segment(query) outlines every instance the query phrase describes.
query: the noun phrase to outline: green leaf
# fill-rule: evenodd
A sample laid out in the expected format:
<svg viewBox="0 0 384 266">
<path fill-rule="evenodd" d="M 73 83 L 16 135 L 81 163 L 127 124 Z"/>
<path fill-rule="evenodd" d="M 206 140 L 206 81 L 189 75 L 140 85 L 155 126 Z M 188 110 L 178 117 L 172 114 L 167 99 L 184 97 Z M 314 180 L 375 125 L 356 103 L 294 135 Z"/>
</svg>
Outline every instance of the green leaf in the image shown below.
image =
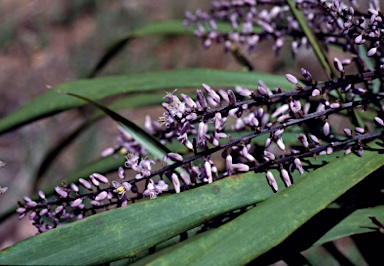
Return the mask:
<svg viewBox="0 0 384 266">
<path fill-rule="evenodd" d="M 94 77 L 114 56 L 127 44 L 132 40 L 136 38 L 148 35 L 178 36 L 183 35 L 192 34 L 185 29 L 181 20 L 167 20 L 165 21 L 159 21 L 153 22 L 133 31 L 129 33 L 125 36 L 113 42 L 106 50 L 103 55 L 88 76 L 89 77 Z"/>
<path fill-rule="evenodd" d="M 288 85 L 286 80 L 283 76 L 261 73 L 207 69 L 185 69 L 181 70 L 174 70 L 144 73 L 121 76 L 104 77 L 87 80 L 79 80 L 61 84 L 54 88 L 64 92 L 72 92 L 95 101 L 108 97 L 124 93 L 132 92 L 151 93 L 155 90 L 181 88 L 200 87 L 203 82 L 213 87 L 224 86 L 241 86 L 251 88 L 256 88 L 259 80 L 263 80 L 269 87 L 277 87 L 286 84 L 288 88 L 294 89 L 294 87 Z M 44 93 L 0 120 L 0 134 L 45 117 L 73 108 L 81 106 L 85 104 L 83 100 L 63 96 L 51 90 Z"/>
<path fill-rule="evenodd" d="M 384 206 L 375 206 L 377 207 L 361 209 L 355 211 L 344 219 L 313 244 L 316 245 L 320 245 L 324 243 L 332 241 L 346 236 L 376 231 L 376 227 L 374 226 L 368 216 L 374 216 L 380 221 L 384 222 Z"/>
<path fill-rule="evenodd" d="M 261 201 L 273 194 L 262 174 L 247 173 L 235 176 L 198 188 L 185 192 L 133 204 L 127 207 L 108 211 L 87 218 L 55 229 L 20 242 L 0 252 L 0 264 L 23 264 L 27 265 L 62 264 L 70 265 L 77 264 L 100 264 L 134 255 L 200 224 L 222 213 Z"/>
<path fill-rule="evenodd" d="M 167 254 L 152 262 L 152 265 L 166 265 L 174 261 L 182 261 L 187 264 L 212 265 L 212 264 L 223 265 L 246 264 L 279 244 L 316 214 L 368 175 L 384 164 L 384 155 L 376 152 L 367 150 L 361 159 L 353 154 L 344 156 L 313 172 L 289 188 L 269 198 L 258 206 L 230 222 L 213 231 L 208 233 L 206 237 L 198 239 L 182 246 L 173 252 Z"/>
<path fill-rule="evenodd" d="M 71 96 L 81 99 L 89 103 L 102 111 L 113 119 L 117 122 L 119 122 L 120 126 L 126 131 L 132 135 L 133 139 L 140 143 L 140 145 L 159 159 L 161 159 L 166 154 L 172 152 L 162 144 L 156 139 L 134 123 L 115 112 L 109 108 L 90 99 L 86 97 L 72 93 L 65 93 Z"/>
<path fill-rule="evenodd" d="M 267 183 L 264 174 L 247 173 L 230 177 L 214 183 L 179 194 L 161 197 L 155 200 L 141 202 L 122 208 L 98 214 L 77 222 L 63 226 L 20 242 L 0 252 L 0 264 L 98 264 L 116 260 L 126 257 L 133 256 L 137 253 L 173 237 L 200 224 L 205 221 L 223 213 L 260 202 L 264 200 L 273 194 Z M 315 170 L 315 174 L 308 174 L 309 177 L 272 197 L 281 198 L 285 201 L 292 201 L 291 192 L 298 191 L 303 192 L 295 197 L 295 205 L 301 206 L 305 204 L 310 205 L 310 201 L 303 200 L 308 192 L 301 189 L 311 185 L 317 188 L 321 185 L 321 190 L 316 190 L 314 195 L 319 194 L 324 195 L 329 190 L 329 186 L 322 186 L 324 182 L 319 182 L 325 179 L 329 181 L 336 181 L 336 191 L 340 193 L 340 184 L 345 177 L 335 178 L 317 174 L 320 172 Z M 345 190 L 355 182 L 360 171 L 372 171 L 379 165 L 378 161 L 383 161 L 383 156 L 367 150 L 363 158 L 357 158 L 353 155 L 343 157 L 334 163 L 330 163 L 339 176 L 339 171 L 345 171 L 340 167 L 349 162 L 352 166 L 346 169 L 345 175 L 354 172 L 349 177 L 348 185 L 344 186 Z M 256 240 L 240 239 L 233 240 L 238 244 L 241 240 L 240 246 L 248 246 Z M 319 156 L 319 160 L 308 159 L 313 165 L 322 166 L 324 156 Z M 274 216 L 281 217 L 270 212 L 264 217 L 262 222 L 273 221 Z M 282 211 L 276 209 L 276 213 L 285 213 L 283 212 L 296 207 L 292 205 Z M 254 235 L 253 231 L 239 230 L 239 233 Z M 235 222 L 254 210 L 252 210 L 232 221 Z M 268 223 L 268 230 L 264 230 L 260 237 L 265 233 L 271 231 Z M 233 251 L 219 254 L 233 255 Z M 283 187 L 282 182 L 278 179 L 279 186 Z M 256 217 L 256 221 L 262 219 Z M 276 178 L 278 173 L 274 172 Z M 253 224 L 257 228 L 257 223 Z M 214 232 L 222 229 L 218 228 Z M 257 231 L 261 229 L 253 228 Z"/>
</svg>

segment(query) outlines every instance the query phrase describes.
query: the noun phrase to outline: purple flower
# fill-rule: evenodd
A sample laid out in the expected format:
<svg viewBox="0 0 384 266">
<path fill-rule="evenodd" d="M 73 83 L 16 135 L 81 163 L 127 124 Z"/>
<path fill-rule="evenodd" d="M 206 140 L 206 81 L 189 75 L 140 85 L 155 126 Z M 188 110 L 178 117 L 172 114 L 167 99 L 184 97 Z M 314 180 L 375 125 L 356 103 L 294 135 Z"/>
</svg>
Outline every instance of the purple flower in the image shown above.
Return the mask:
<svg viewBox="0 0 384 266">
<path fill-rule="evenodd" d="M 273 189 L 274 191 L 278 191 L 278 185 L 273 175 L 270 171 L 267 171 L 266 176 L 268 183 Z"/>
</svg>

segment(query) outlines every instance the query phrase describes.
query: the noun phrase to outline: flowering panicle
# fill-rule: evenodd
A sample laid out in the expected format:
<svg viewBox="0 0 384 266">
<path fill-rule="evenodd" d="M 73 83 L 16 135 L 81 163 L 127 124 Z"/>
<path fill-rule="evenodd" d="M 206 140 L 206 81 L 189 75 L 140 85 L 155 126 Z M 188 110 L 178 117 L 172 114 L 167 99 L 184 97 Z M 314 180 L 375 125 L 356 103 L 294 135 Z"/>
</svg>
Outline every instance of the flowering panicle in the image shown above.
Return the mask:
<svg viewBox="0 0 384 266">
<path fill-rule="evenodd" d="M 25 197 L 17 210 L 20 218 L 28 216 L 41 233 L 58 226 L 61 221 L 77 219 L 116 207 L 122 207 L 143 197 L 154 199 L 164 192 L 180 193 L 186 189 L 205 184 L 236 174 L 251 171 L 262 174 L 273 191 L 277 192 L 279 187 L 274 174 L 277 169 L 286 187 L 293 185 L 292 173 L 304 174 L 308 169 L 301 163 L 305 158 L 342 151 L 346 154 L 353 152 L 362 157 L 364 152 L 364 143 L 383 136 L 384 121 L 383 93 L 375 91 L 371 82 L 376 79 L 382 80 L 384 69 L 382 59 L 382 15 L 374 1 L 366 13 L 355 11 L 356 5 L 348 6 L 343 2 L 335 0 L 330 3 L 321 1 L 297 0 L 296 4 L 300 8 L 319 39 L 326 46 L 329 42 L 342 46 L 352 54 L 351 59 L 334 58 L 333 63 L 339 77 L 325 82 L 318 82 L 307 69 L 301 68 L 301 78 L 289 73 L 285 75 L 287 82 L 276 88 L 269 88 L 262 80 L 250 88 L 237 86 L 233 89 L 215 89 L 204 83 L 195 95 L 177 94 L 177 90 L 167 93 L 162 104 L 164 111 L 156 122 L 147 115 L 144 126 L 146 130 L 163 144 L 176 141 L 184 145 L 184 151 L 167 153 L 161 158 L 151 158 L 148 153 L 123 127 L 119 126 L 118 145 L 105 150 L 101 155 L 106 156 L 120 152 L 126 156 L 124 167 L 117 169 L 119 180 L 110 180 L 105 176 L 95 172 L 87 178 L 80 178 L 76 184 L 55 186 L 55 197 L 48 199 L 43 192 L 39 192 L 40 201 Z M 202 39 L 204 47 L 209 47 L 213 41 L 223 42 L 227 50 L 233 50 L 237 44 L 245 44 L 250 51 L 254 51 L 258 42 L 271 38 L 275 40 L 274 49 L 279 50 L 289 34 L 293 39 L 291 48 L 295 54 L 299 47 L 309 45 L 285 2 L 269 1 L 237 0 L 233 1 L 214 2 L 210 12 L 198 11 L 194 14 L 188 12 L 185 26 L 194 27 L 196 36 Z M 329 117 L 335 114 L 354 117 L 355 112 L 364 111 L 369 107 L 377 111 L 377 116 L 356 127 L 337 129 Z M 357 51 L 357 45 L 369 45 L 367 55 L 377 60 L 376 70 L 368 70 Z M 215 21 L 229 21 L 233 32 L 225 33 L 219 32 Z M 356 74 L 348 74 L 345 67 L 354 61 L 360 71 Z M 287 134 L 296 135 L 297 146 L 287 141 Z M 266 141 L 259 142 L 259 136 L 264 136 Z M 221 153 L 222 162 L 215 156 Z"/>
<path fill-rule="evenodd" d="M 238 46 L 245 46 L 249 52 L 257 51 L 257 45 L 263 41 L 271 39 L 275 40 L 272 49 L 278 51 L 286 42 L 287 35 L 294 40 L 290 42 L 293 55 L 299 52 L 300 47 L 309 47 L 309 43 L 298 22 L 293 15 L 286 1 L 259 1 L 238 0 L 234 1 L 214 1 L 209 11 L 198 10 L 194 13 L 186 12 L 185 27 L 194 31 L 195 36 L 201 39 L 205 49 L 215 42 L 223 44 L 226 51 L 235 51 Z M 378 0 L 370 1 L 370 9 L 361 11 L 354 1 L 345 1 L 337 0 L 329 1 L 295 0 L 296 7 L 300 10 L 307 20 L 308 25 L 314 32 L 318 40 L 326 47 L 331 43 L 342 47 L 356 56 L 355 61 L 361 69 L 366 69 L 364 63 L 358 53 L 356 46 L 368 43 L 367 56 L 379 58 L 384 54 L 382 46 L 384 39 L 383 30 L 383 14 L 379 9 Z M 334 63 L 337 70 L 344 75 L 344 66 L 352 63 L 350 59 L 341 60 L 335 59 Z M 218 28 L 217 23 L 225 22 L 231 25 L 231 31 L 225 32 Z M 307 80 L 311 79 L 310 75 L 305 75 Z"/>
</svg>

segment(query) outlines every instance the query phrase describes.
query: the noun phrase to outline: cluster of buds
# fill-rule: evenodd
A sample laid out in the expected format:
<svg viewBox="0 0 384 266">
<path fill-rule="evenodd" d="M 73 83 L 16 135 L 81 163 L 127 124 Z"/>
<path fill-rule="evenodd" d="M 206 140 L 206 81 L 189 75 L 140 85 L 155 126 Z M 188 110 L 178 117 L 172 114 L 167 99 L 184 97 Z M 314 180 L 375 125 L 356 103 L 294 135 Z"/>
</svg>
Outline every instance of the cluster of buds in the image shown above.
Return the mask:
<svg viewBox="0 0 384 266">
<path fill-rule="evenodd" d="M 284 45 L 287 36 L 292 37 L 291 48 L 294 55 L 300 47 L 310 47 L 305 35 L 301 30 L 298 22 L 295 18 L 286 2 L 277 0 L 273 1 L 238 0 L 232 1 L 214 1 L 209 11 L 198 10 L 194 13 L 186 12 L 185 26 L 194 30 L 194 34 L 201 39 L 205 48 L 210 47 L 213 42 L 224 43 L 225 51 L 232 51 L 240 45 L 245 45 L 248 51 L 256 51 L 258 43 L 270 39 L 274 40 L 273 49 L 277 51 Z M 339 0 L 334 0 L 330 2 L 313 0 L 295 0 L 296 7 L 300 9 L 306 18 L 308 25 L 314 32 L 319 41 L 325 46 L 330 43 L 336 44 L 357 55 L 357 50 L 355 46 L 369 41 L 370 45 L 367 55 L 372 56 L 379 52 L 379 57 L 382 53 L 383 35 L 383 15 L 379 9 L 379 0 L 371 0 L 369 9 L 365 12 L 359 8 L 355 1 L 344 2 Z M 219 30 L 217 24 L 223 22 L 230 23 L 232 32 L 223 32 Z M 362 62 L 358 56 L 357 61 Z"/>
<path fill-rule="evenodd" d="M 345 46 L 354 56 L 346 59 L 333 58 L 334 65 L 340 77 L 324 82 L 315 81 L 310 72 L 302 67 L 300 79 L 291 74 L 286 74 L 286 86 L 270 89 L 262 80 L 252 88 L 237 87 L 228 90 L 220 89 L 216 90 L 205 84 L 192 96 L 174 91 L 165 95 L 163 106 L 165 110 L 157 122 L 146 116 L 145 129 L 163 144 L 178 140 L 185 148 L 181 154 L 174 152 L 168 153 L 162 158 L 150 158 L 147 151 L 123 128 L 119 127 L 118 145 L 105 150 L 102 155 L 107 156 L 120 152 L 126 156 L 125 166 L 118 169 L 119 181 L 109 180 L 106 176 L 96 173 L 81 179 L 75 184 L 56 186 L 54 198 L 48 200 L 42 191 L 39 192 L 40 201 L 24 197 L 24 201 L 17 210 L 21 218 L 28 216 L 40 233 L 58 226 L 60 222 L 77 219 L 116 207 L 122 207 L 143 197 L 153 199 L 166 192 L 179 193 L 188 188 L 214 182 L 225 177 L 245 172 L 265 173 L 266 181 L 274 192 L 280 190 L 271 169 L 280 170 L 280 176 L 286 187 L 292 186 L 292 172 L 304 174 L 306 170 L 301 163 L 301 159 L 341 151 L 347 154 L 353 152 L 363 157 L 364 143 L 383 137 L 384 121 L 383 94 L 372 87 L 372 80 L 383 78 L 384 70 L 380 56 L 382 52 L 382 16 L 376 1 L 372 1 L 371 7 L 366 14 L 356 11 L 356 5 L 348 6 L 336 0 L 331 3 L 309 0 L 297 0 L 296 4 L 300 8 L 319 39 L 325 43 L 331 42 Z M 280 1 L 233 0 L 214 3 L 210 12 L 197 11 L 195 15 L 187 13 L 186 25 L 196 27 L 196 35 L 202 38 L 207 48 L 213 40 L 224 43 L 227 49 L 238 43 L 246 43 L 249 50 L 254 50 L 256 43 L 267 38 L 275 39 L 275 50 L 279 49 L 288 35 L 293 37 L 292 48 L 294 52 L 306 41 L 288 7 Z M 336 131 L 328 120 L 333 113 L 351 117 L 356 126 Z M 368 71 L 357 51 L 357 46 L 363 44 L 368 39 L 370 44 L 367 55 L 376 59 L 376 70 Z M 369 107 L 377 112 L 377 116 L 360 125 L 356 116 Z M 225 34 L 217 32 L 216 20 L 231 22 L 233 32 Z M 292 147 L 284 142 L 286 132 L 297 132 L 296 137 L 300 145 Z M 354 60 L 358 64 L 359 74 L 346 74 L 343 68 Z M 256 144 L 253 140 L 264 134 L 266 142 Z M 157 160 L 162 159 L 162 165 L 152 170 Z M 256 5 L 266 5 L 265 9 L 256 9 Z M 262 29 L 254 32 L 254 23 Z M 215 153 L 221 155 L 222 163 L 216 158 Z M 145 182 L 145 186 L 138 186 L 137 182 Z M 375 131 L 373 125 L 380 129 Z"/>
</svg>

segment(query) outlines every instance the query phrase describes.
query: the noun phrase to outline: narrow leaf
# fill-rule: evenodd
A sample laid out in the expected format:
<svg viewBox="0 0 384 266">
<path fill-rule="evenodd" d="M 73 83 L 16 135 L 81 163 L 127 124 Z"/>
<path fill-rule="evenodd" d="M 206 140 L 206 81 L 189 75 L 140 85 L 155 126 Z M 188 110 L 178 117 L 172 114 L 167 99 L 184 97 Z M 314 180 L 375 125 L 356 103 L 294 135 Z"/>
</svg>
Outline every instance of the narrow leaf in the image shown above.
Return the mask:
<svg viewBox="0 0 384 266">
<path fill-rule="evenodd" d="M 104 112 L 112 118 L 117 122 L 119 122 L 122 127 L 130 133 L 135 140 L 139 142 L 141 146 L 158 158 L 160 159 L 166 154 L 172 152 L 162 144 L 160 142 L 134 123 L 127 119 L 105 106 L 87 98 L 76 94 L 67 92 L 66 94 L 83 100 L 91 104 Z"/>
<path fill-rule="evenodd" d="M 153 22 L 131 32 L 119 39 L 112 43 L 106 50 L 104 54 L 90 73 L 87 77 L 94 77 L 101 69 L 105 67 L 108 62 L 127 44 L 132 40 L 136 38 L 148 35 L 158 35 L 171 36 L 190 35 L 191 33 L 185 30 L 181 20 L 168 20 L 164 21 L 159 21 Z"/>
<path fill-rule="evenodd" d="M 256 88 L 259 80 L 263 80 L 269 87 L 277 87 L 287 83 L 284 76 L 267 74 L 258 72 L 248 72 L 208 69 L 184 69 L 180 70 L 174 70 L 144 73 L 121 76 L 102 77 L 94 79 L 73 81 L 61 84 L 55 87 L 56 90 L 75 93 L 88 98 L 94 101 L 103 99 L 112 96 L 130 92 L 134 92 L 147 93 L 156 90 L 180 88 L 188 88 L 195 87 L 200 88 L 202 83 L 206 83 L 213 87 L 222 86 L 241 86 L 249 88 Z M 66 98 L 51 90 L 44 93 L 0 120 L 0 134 L 45 117 L 73 108 L 81 106 L 85 104 L 83 100 L 68 97 Z"/>
<path fill-rule="evenodd" d="M 338 159 L 308 175 L 303 179 L 282 192 L 271 197 L 255 208 L 217 229 L 208 233 L 206 237 L 191 242 L 172 252 L 167 254 L 153 262 L 153 264 L 168 264 L 172 261 L 180 261 L 203 265 L 210 265 L 214 264 L 223 265 L 246 264 L 279 244 L 316 214 L 353 186 L 384 164 L 384 155 L 376 152 L 366 150 L 364 156 L 361 158 L 353 154 L 348 155 Z"/>
</svg>

